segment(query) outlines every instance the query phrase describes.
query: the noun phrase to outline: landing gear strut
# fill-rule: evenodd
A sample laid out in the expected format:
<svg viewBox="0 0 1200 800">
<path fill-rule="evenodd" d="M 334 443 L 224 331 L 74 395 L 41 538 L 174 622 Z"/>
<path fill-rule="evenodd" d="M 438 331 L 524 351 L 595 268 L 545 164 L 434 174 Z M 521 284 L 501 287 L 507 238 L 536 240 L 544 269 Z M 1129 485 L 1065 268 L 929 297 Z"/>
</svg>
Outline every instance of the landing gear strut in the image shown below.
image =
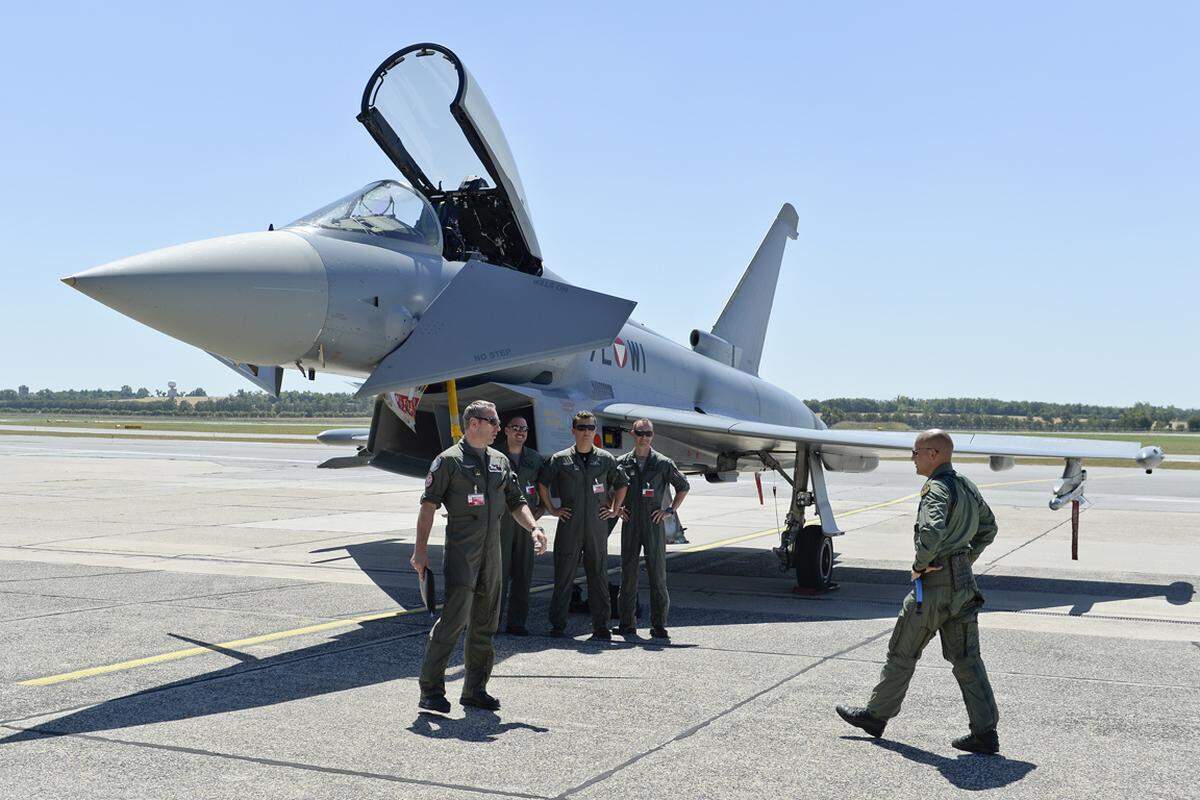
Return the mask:
<svg viewBox="0 0 1200 800">
<path fill-rule="evenodd" d="M 832 579 L 834 556 L 832 537 L 843 533 L 837 527 L 829 501 L 820 455 L 806 447 L 799 447 L 792 475 L 788 475 L 770 452 L 757 453 L 763 464 L 779 473 L 792 487 L 790 504 L 779 546 L 773 550 L 779 560 L 782 571 L 795 570 L 797 585 L 795 591 L 807 594 L 818 594 L 838 587 Z M 808 505 L 816 507 L 820 521 L 805 523 L 805 509 Z"/>
</svg>

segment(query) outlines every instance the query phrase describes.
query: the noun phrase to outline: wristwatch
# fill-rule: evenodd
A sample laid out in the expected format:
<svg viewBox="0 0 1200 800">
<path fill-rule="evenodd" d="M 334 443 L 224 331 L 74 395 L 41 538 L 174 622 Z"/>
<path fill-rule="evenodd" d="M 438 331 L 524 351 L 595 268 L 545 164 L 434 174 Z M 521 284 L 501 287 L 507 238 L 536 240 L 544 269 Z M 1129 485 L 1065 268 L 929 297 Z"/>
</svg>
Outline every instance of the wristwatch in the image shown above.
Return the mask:
<svg viewBox="0 0 1200 800">
<path fill-rule="evenodd" d="M 675 509 L 672 507 L 668 507 L 662 510 L 665 515 L 672 515 L 675 513 Z"/>
</svg>

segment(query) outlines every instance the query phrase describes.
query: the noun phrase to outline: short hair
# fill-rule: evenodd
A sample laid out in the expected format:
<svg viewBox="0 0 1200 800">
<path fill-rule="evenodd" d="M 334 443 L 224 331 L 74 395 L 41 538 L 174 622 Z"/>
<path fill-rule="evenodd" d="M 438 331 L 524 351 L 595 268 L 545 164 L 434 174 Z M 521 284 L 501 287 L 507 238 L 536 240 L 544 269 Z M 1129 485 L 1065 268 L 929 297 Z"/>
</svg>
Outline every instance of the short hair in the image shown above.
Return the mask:
<svg viewBox="0 0 1200 800">
<path fill-rule="evenodd" d="M 639 425 L 646 424 L 650 426 L 653 430 L 653 421 L 647 418 L 639 418 L 632 423 L 631 430 L 637 429 Z"/>
<path fill-rule="evenodd" d="M 524 415 L 520 413 L 511 415 L 504 423 L 504 426 L 507 427 L 512 425 L 512 423 L 519 419 L 523 421 L 528 425 L 528 421 Z"/>
<path fill-rule="evenodd" d="M 494 403 L 484 400 L 477 400 L 470 403 L 464 410 L 462 414 L 462 422 L 463 428 L 468 427 L 470 419 L 475 418 L 483 420 L 491 419 L 496 413 L 496 408 Z"/>
<path fill-rule="evenodd" d="M 952 454 L 954 447 L 952 438 L 943 430 L 934 428 L 923 432 L 917 436 L 917 442 L 943 453 Z"/>
<path fill-rule="evenodd" d="M 572 426 L 582 421 L 589 420 L 595 421 L 595 415 L 589 411 L 584 410 L 576 413 L 573 418 L 572 422 Z"/>
</svg>

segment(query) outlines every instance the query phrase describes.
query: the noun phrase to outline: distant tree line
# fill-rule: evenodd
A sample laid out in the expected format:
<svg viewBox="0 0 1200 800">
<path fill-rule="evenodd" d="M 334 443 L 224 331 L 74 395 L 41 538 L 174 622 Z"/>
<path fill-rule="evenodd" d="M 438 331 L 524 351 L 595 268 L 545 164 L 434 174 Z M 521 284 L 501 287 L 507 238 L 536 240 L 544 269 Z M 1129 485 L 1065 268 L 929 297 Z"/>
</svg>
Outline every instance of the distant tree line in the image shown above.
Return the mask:
<svg viewBox="0 0 1200 800">
<path fill-rule="evenodd" d="M 369 417 L 373 409 L 373 398 L 355 399 L 349 393 L 329 393 L 285 391 L 278 400 L 263 392 L 240 390 L 227 397 L 209 397 L 201 387 L 185 393 L 188 398 L 204 398 L 193 401 L 167 397 L 165 392 L 124 386 L 117 390 L 98 389 L 53 391 L 47 389 L 23 393 L 18 390 L 0 390 L 0 412 L 17 412 L 47 414 L 86 414 L 120 416 L 148 416 L 238 418 Z"/>
<path fill-rule="evenodd" d="M 988 398 L 941 398 L 919 399 L 900 396 L 891 400 L 877 400 L 865 398 L 837 398 L 805 401 L 830 426 L 842 422 L 869 423 L 900 423 L 914 428 L 943 427 L 978 430 L 1141 431 L 1185 428 L 1191 431 L 1200 431 L 1200 409 L 1183 409 L 1173 406 L 1162 407 L 1144 403 L 1121 407 L 1027 401 L 1006 401 Z"/>
<path fill-rule="evenodd" d="M 902 396 L 887 401 L 863 398 L 837 398 L 805 401 L 829 426 L 842 422 L 869 424 L 899 423 L 913 428 L 938 427 L 981 430 L 1140 431 L 1180 428 L 1200 432 L 1200 410 L 1138 403 L 1130 407 L 1118 407 L 1026 401 L 1007 401 L 985 398 L 943 398 L 919 399 Z M 123 385 L 120 389 L 48 390 L 31 391 L 26 387 L 0 390 L 0 412 L 198 417 L 294 418 L 315 417 L 363 417 L 372 414 L 373 398 L 355 399 L 351 394 L 285 391 L 278 400 L 263 392 L 240 390 L 228 397 L 208 397 L 202 387 L 186 392 L 187 399 L 167 397 L 164 391 Z"/>
</svg>

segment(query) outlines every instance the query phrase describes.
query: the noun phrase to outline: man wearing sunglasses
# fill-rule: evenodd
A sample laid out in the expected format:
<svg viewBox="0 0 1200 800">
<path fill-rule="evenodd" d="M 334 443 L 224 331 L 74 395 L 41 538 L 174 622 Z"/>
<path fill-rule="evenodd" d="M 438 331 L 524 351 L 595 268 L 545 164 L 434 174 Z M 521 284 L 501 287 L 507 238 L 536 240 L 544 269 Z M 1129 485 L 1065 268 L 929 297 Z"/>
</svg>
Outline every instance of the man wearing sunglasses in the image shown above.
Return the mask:
<svg viewBox="0 0 1200 800">
<path fill-rule="evenodd" d="M 475 400 L 463 411 L 463 439 L 441 453 L 432 463 L 426 480 L 416 527 L 416 541 L 410 563 L 420 575 L 428 568 L 428 543 L 436 509 L 444 503 L 447 511 L 444 556 L 445 599 L 442 614 L 430 631 L 419 681 L 419 708 L 446 713 L 451 707 L 445 696 L 445 669 L 460 635 L 466 630 L 462 705 L 497 710 L 501 703 L 485 690 L 494 663 L 493 636 L 498 624 L 501 576 L 500 519 L 510 514 L 531 536 L 534 553 L 546 552 L 546 536 L 535 520 L 505 456 L 490 446 L 500 426 L 494 404 Z"/>
<path fill-rule="evenodd" d="M 576 444 L 572 447 L 554 454 L 547 462 L 539 481 L 539 491 L 544 508 L 558 519 L 554 548 L 555 585 L 550 608 L 551 637 L 564 637 L 571 591 L 582 554 L 588 586 L 588 599 L 592 620 L 592 641 L 606 641 L 611 639 L 609 624 L 611 605 L 606 567 L 609 520 L 618 516 L 628 482 L 612 454 L 593 445 L 597 421 L 591 412 L 581 411 L 573 418 L 572 431 Z M 561 506 L 553 505 L 552 496 L 560 498 Z"/>
<path fill-rule="evenodd" d="M 621 556 L 622 580 L 619 598 L 620 618 L 618 633 L 624 636 L 637 636 L 635 619 L 638 589 L 639 556 L 644 551 L 650 590 L 650 633 L 653 638 L 669 639 L 666 623 L 669 606 L 669 597 L 666 584 L 666 537 L 663 520 L 675 513 L 687 496 L 690 486 L 673 461 L 652 449 L 654 433 L 652 422 L 642 418 L 632 425 L 635 448 L 617 459 L 629 482 L 622 510 Z M 674 489 L 675 494 L 671 505 L 663 507 L 668 485 Z"/>
<path fill-rule="evenodd" d="M 502 574 L 501 579 L 501 616 L 507 620 L 505 630 L 509 635 L 528 636 L 529 632 L 526 626 L 534 560 L 533 542 L 508 514 L 501 517 Z M 518 416 L 510 419 L 504 428 L 505 440 L 503 451 L 508 458 L 511 469 L 535 519 L 539 518 L 544 512 L 537 490 L 537 481 L 546 459 L 539 453 L 526 445 L 529 429 L 526 418 Z"/>
<path fill-rule="evenodd" d="M 924 601 L 918 604 L 915 589 L 905 598 L 889 644 L 887 658 L 879 680 L 865 709 L 837 705 L 837 713 L 849 723 L 879 738 L 888 720 L 897 715 L 924 647 L 937 634 L 940 638 L 944 658 L 951 663 L 968 712 L 971 733 L 953 740 L 952 747 L 969 752 L 993 754 L 999 751 L 997 707 L 979 649 L 977 614 L 984 601 L 970 567 L 997 535 L 996 519 L 974 483 L 952 469 L 953 442 L 948 434 L 936 428 L 919 434 L 910 454 L 918 474 L 928 478 L 921 491 L 914 533 L 915 557 L 910 574 L 913 581 L 921 580 Z"/>
</svg>

